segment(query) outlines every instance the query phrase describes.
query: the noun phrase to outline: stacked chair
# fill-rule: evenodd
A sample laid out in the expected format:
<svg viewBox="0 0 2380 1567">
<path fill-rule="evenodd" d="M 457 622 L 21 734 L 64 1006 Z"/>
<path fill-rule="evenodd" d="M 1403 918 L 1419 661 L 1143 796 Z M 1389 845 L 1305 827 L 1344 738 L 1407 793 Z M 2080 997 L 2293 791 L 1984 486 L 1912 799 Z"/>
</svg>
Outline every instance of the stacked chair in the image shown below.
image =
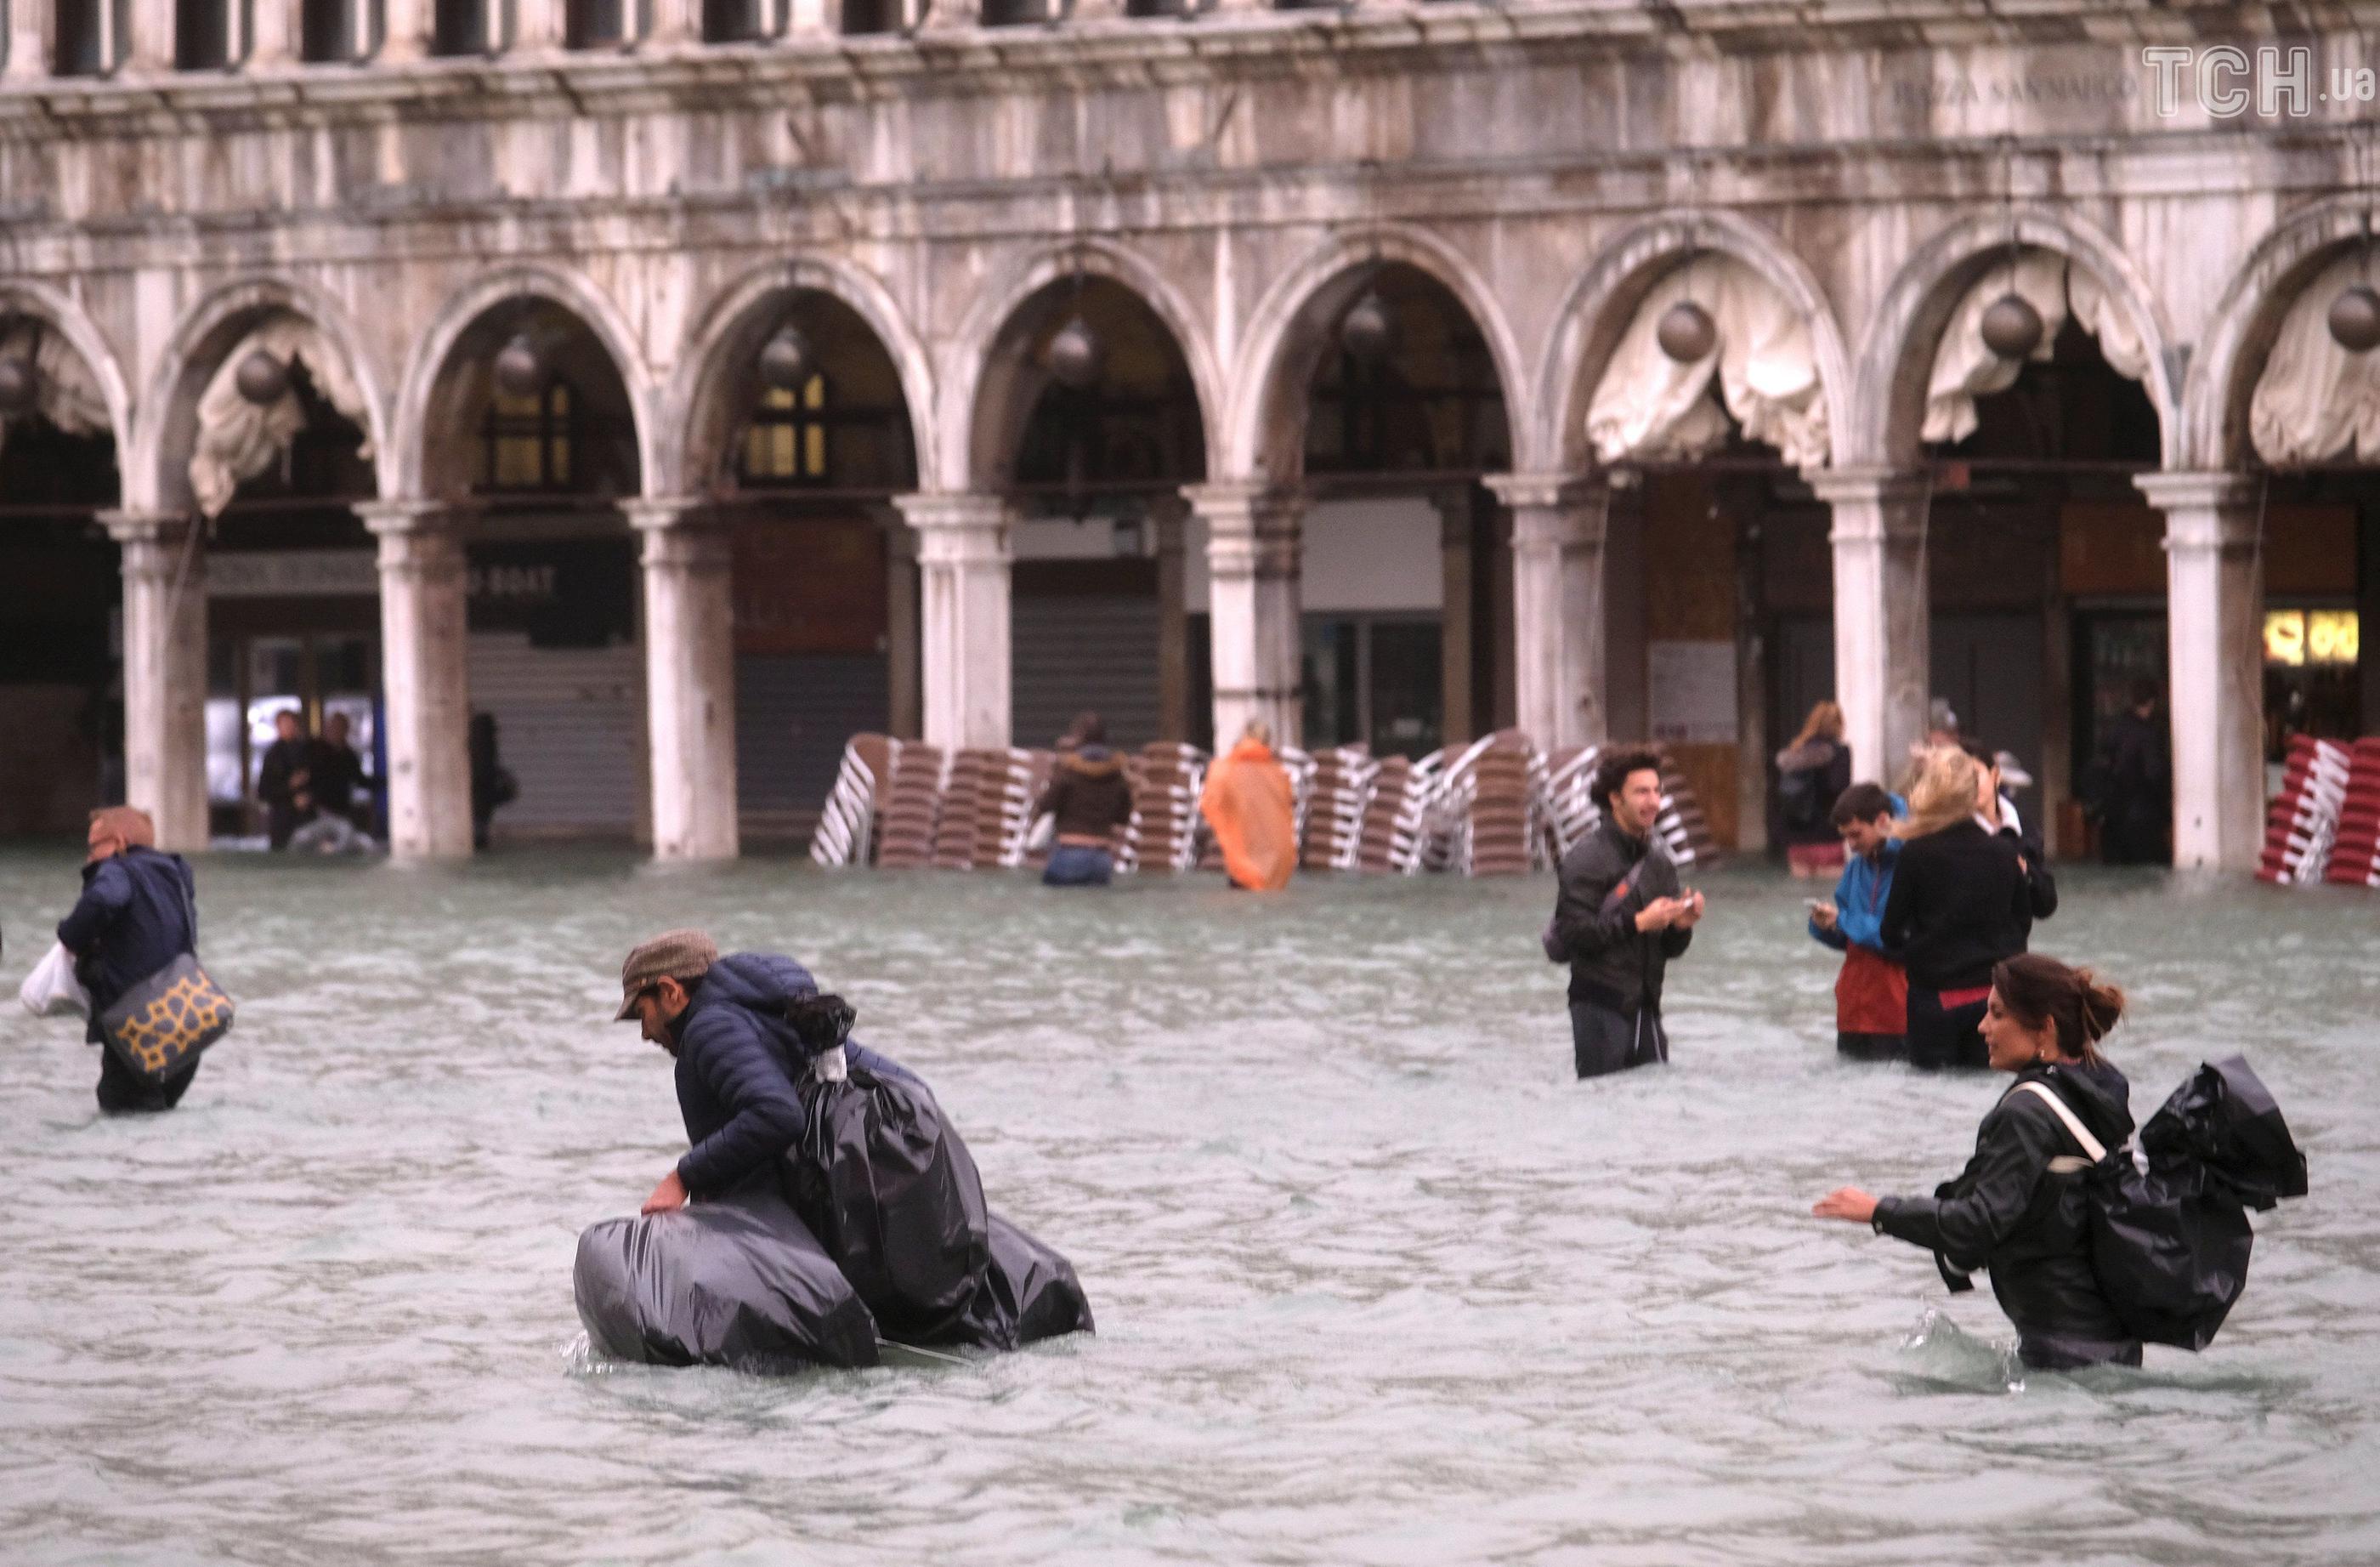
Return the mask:
<svg viewBox="0 0 2380 1567">
<path fill-rule="evenodd" d="M 810 857 L 819 865 L 829 868 L 872 863 L 875 853 L 875 834 L 882 797 L 891 779 L 892 760 L 900 743 L 880 734 L 864 733 L 854 736 L 846 745 L 835 782 L 831 790 L 810 844 Z"/>
<path fill-rule="evenodd" d="M 2380 738 L 2362 738 L 2350 747 L 2350 766 L 2325 879 L 2331 883 L 2380 888 Z"/>
<path fill-rule="evenodd" d="M 2258 872 L 2259 880 L 2298 886 L 2325 880 L 2348 794 L 2351 757 L 2349 747 L 2337 742 L 2301 735 L 2291 739 L 2281 785 L 2269 808 L 2267 831 Z"/>
<path fill-rule="evenodd" d="M 1135 817 L 1131 830 L 1135 869 L 1146 872 L 1177 872 L 1188 870 L 1196 863 L 1200 820 L 1197 803 L 1204 781 L 1205 755 L 1188 745 L 1156 741 L 1141 749 L 1134 773 Z"/>
<path fill-rule="evenodd" d="M 932 862 L 946 771 L 946 755 L 938 748 L 919 743 L 902 743 L 892 759 L 891 787 L 882 810 L 882 823 L 875 863 L 887 869 L 925 867 Z"/>
<path fill-rule="evenodd" d="M 969 748 L 953 753 L 946 771 L 932 840 L 931 865 L 937 869 L 965 869 L 973 868 L 978 826 L 978 797 L 989 755 L 995 754 Z"/>
<path fill-rule="evenodd" d="M 1413 874 L 1421 870 L 1425 844 L 1425 820 L 1433 791 L 1439 752 L 1416 761 L 1399 757 L 1380 759 L 1362 817 L 1357 856 L 1357 869 L 1377 874 Z"/>
<path fill-rule="evenodd" d="M 1654 827 L 1676 865 L 1682 869 L 1699 864 L 1706 864 L 1717 858 L 1717 847 L 1699 803 L 1684 776 L 1664 756 L 1661 770 L 1663 790 L 1660 811 Z"/>
<path fill-rule="evenodd" d="M 1370 757 L 1367 746 L 1349 745 L 1317 753 L 1306 819 L 1301 836 L 1300 868 L 1310 869 L 1353 869 L 1356 866 L 1361 846 L 1365 809 L 1380 765 Z"/>
</svg>

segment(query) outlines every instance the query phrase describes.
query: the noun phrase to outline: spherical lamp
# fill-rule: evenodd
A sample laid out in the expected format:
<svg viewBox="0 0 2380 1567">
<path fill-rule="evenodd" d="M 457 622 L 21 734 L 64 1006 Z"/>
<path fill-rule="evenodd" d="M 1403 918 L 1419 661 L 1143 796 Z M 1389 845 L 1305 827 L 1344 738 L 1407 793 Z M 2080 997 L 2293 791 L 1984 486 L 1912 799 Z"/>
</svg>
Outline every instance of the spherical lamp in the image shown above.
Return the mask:
<svg viewBox="0 0 2380 1567">
<path fill-rule="evenodd" d="M 492 367 L 494 382 L 499 391 L 512 398 L 533 398 L 544 391 L 546 370 L 543 358 L 527 333 L 520 333 L 512 337 L 496 355 Z"/>
<path fill-rule="evenodd" d="M 2380 295 L 2368 284 L 2359 283 L 2347 287 L 2332 301 L 2327 313 L 2327 327 L 2334 340 L 2350 353 L 2362 354 L 2380 345 Z"/>
<path fill-rule="evenodd" d="M 29 357 L 0 358 L 0 417 L 18 417 L 34 412 L 39 404 L 42 387 L 40 370 Z"/>
<path fill-rule="evenodd" d="M 1395 323 L 1386 304 L 1376 290 L 1367 290 L 1352 307 L 1341 323 L 1340 335 L 1344 351 L 1361 363 L 1375 364 L 1387 358 L 1395 346 Z"/>
<path fill-rule="evenodd" d="M 1681 300 L 1665 310 L 1656 325 L 1656 339 L 1665 355 L 1679 364 L 1696 363 L 1708 356 L 1717 346 L 1717 326 L 1708 310 L 1690 300 Z"/>
<path fill-rule="evenodd" d="M 284 360 L 261 349 L 251 350 L 241 361 L 235 371 L 235 386 L 240 396 L 254 406 L 266 407 L 277 402 L 288 393 L 290 383 L 289 367 Z"/>
<path fill-rule="evenodd" d="M 2032 354 L 2040 344 L 2045 331 L 2043 319 L 2034 307 L 2015 292 L 2006 293 L 1992 303 L 1985 311 L 1980 323 L 1980 334 L 1986 347 L 1998 358 L 2009 360 L 2022 359 Z"/>
<path fill-rule="evenodd" d="M 1046 355 L 1050 373 L 1062 384 L 1080 391 L 1097 382 L 1103 367 L 1104 348 L 1096 333 L 1079 314 L 1070 319 L 1050 339 Z"/>
<path fill-rule="evenodd" d="M 797 326 L 787 324 L 771 336 L 760 350 L 759 368 L 761 379 L 768 386 L 782 391 L 797 392 L 808 383 L 814 372 L 814 358 L 808 338 Z"/>
</svg>

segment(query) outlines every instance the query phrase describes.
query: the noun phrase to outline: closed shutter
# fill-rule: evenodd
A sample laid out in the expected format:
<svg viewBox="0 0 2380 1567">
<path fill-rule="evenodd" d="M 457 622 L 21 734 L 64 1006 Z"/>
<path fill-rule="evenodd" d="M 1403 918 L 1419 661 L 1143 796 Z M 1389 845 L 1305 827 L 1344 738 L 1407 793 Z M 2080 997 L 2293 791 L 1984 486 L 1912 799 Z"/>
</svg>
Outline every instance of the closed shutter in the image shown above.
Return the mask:
<svg viewBox="0 0 2380 1567">
<path fill-rule="evenodd" d="M 747 835 L 790 836 L 808 829 L 835 782 L 844 747 L 853 734 L 885 731 L 890 718 L 888 662 L 882 654 L 743 655 L 736 659 L 737 811 Z"/>
<path fill-rule="evenodd" d="M 1018 596 L 1012 601 L 1013 743 L 1029 747 L 1053 744 L 1078 712 L 1088 709 L 1103 718 L 1112 746 L 1134 749 L 1157 738 L 1162 711 L 1159 671 L 1160 606 L 1154 596 Z"/>
<path fill-rule="evenodd" d="M 469 639 L 469 698 L 472 709 L 496 717 L 501 760 L 518 781 L 518 796 L 495 813 L 495 835 L 632 838 L 638 830 L 643 737 L 638 698 L 643 671 L 639 648 L 627 642 L 598 648 L 533 649 L 526 633 L 474 633 Z"/>
</svg>

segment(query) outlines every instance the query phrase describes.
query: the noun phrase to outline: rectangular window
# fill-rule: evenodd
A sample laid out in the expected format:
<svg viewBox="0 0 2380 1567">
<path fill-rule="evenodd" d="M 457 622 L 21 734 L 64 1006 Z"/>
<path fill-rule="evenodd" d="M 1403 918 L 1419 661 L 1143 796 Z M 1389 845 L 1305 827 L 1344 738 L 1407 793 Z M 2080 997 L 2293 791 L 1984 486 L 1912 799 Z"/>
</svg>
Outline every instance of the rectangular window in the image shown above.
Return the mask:
<svg viewBox="0 0 2380 1567">
<path fill-rule="evenodd" d="M 629 0 L 567 0 L 565 46 L 576 50 L 618 47 L 630 41 L 626 30 Z"/>
<path fill-rule="evenodd" d="M 176 0 L 175 14 L 175 62 L 177 69 L 188 71 L 223 69 L 236 62 L 235 19 L 231 11 L 238 0 Z"/>
<path fill-rule="evenodd" d="M 350 63 L 362 56 L 365 20 L 359 0 L 302 0 L 300 14 L 300 58 L 308 63 Z"/>
<path fill-rule="evenodd" d="M 503 47 L 502 27 L 504 0 L 434 0 L 432 54 L 444 57 L 493 55 Z"/>
</svg>

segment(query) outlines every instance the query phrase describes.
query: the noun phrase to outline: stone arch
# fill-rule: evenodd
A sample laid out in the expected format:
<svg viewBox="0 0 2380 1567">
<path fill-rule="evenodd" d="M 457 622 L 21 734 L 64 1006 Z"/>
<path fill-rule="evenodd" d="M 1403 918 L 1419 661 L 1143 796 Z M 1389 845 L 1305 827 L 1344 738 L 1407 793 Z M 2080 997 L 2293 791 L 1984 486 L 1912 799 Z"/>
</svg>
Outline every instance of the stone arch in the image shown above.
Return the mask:
<svg viewBox="0 0 2380 1567">
<path fill-rule="evenodd" d="M 2304 287 L 2346 248 L 2365 241 L 2365 220 L 2373 209 L 2370 198 L 2346 194 L 2313 202 L 2284 218 L 2250 253 L 2221 294 L 2190 364 L 2181 396 L 2180 451 L 2167 465 L 2195 469 L 2237 469 L 2251 460 L 2248 407 L 2282 321 Z"/>
<path fill-rule="evenodd" d="M 1330 239 L 1277 282 L 1257 305 L 1235 359 L 1220 456 L 1208 471 L 1218 476 L 1290 481 L 1302 473 L 1305 400 L 1330 324 L 1352 303 L 1372 269 L 1382 261 L 1408 264 L 1446 289 L 1479 332 L 1493 361 L 1516 438 L 1525 420 L 1514 411 L 1514 400 L 1525 387 L 1517 344 L 1494 292 L 1481 272 L 1436 234 L 1406 225 L 1388 225 L 1343 233 Z"/>
<path fill-rule="evenodd" d="M 2088 269 L 2147 349 L 2148 368 L 2143 385 L 2158 417 L 2161 461 L 2170 468 L 2180 454 L 2180 400 L 2173 370 L 2172 334 L 2144 277 L 2114 238 L 2070 214 L 2027 207 L 2013 213 L 1981 213 L 1959 219 L 1923 245 L 1900 270 L 1878 304 L 1858 354 L 1851 406 L 1834 441 L 1837 467 L 1909 467 L 1918 459 L 1926 383 L 1942 330 L 1966 290 L 2015 244 L 2051 251 Z"/>
<path fill-rule="evenodd" d="M 0 318 L 18 316 L 35 319 L 55 330 L 84 362 L 106 402 L 111 427 L 120 454 L 129 455 L 135 408 L 121 364 L 103 333 L 70 296 L 46 284 L 27 280 L 0 283 Z"/>
<path fill-rule="evenodd" d="M 188 479 L 181 465 L 197 435 L 198 400 L 226 353 L 264 317 L 280 311 L 297 315 L 320 331 L 338 352 L 362 395 L 368 416 L 364 434 L 371 443 L 376 480 L 384 488 L 392 465 L 386 460 L 388 426 L 383 380 L 341 306 L 322 289 L 292 279 L 272 277 L 237 281 L 214 290 L 187 312 L 161 353 L 135 417 L 131 459 L 123 466 L 127 508 L 176 507 L 188 501 Z"/>
<path fill-rule="evenodd" d="M 1207 449 L 1208 472 L 1215 473 L 1225 393 L 1214 353 L 1202 322 L 1179 290 L 1157 267 L 1132 250 L 1103 238 L 1087 237 L 1035 253 L 977 300 L 956 335 L 942 403 L 935 421 L 939 448 L 935 475 L 953 489 L 973 489 L 986 482 L 985 450 L 999 443 L 978 424 L 985 409 L 1006 387 L 1001 383 L 1015 368 L 999 363 L 1003 339 L 1026 306 L 1046 288 L 1078 273 L 1109 280 L 1133 294 L 1158 319 L 1184 359 L 1196 395 Z M 1020 430 L 1028 407 L 1010 410 Z M 921 482 L 930 486 L 921 456 Z"/>
<path fill-rule="evenodd" d="M 455 411 L 439 407 L 442 393 L 451 397 L 450 360 L 463 337 L 505 304 L 526 300 L 543 301 L 585 325 L 603 351 L 624 386 L 632 420 L 641 484 L 649 494 L 658 470 L 654 434 L 652 378 L 624 313 L 591 280 L 575 272 L 541 263 L 511 265 L 478 279 L 445 304 L 424 331 L 404 377 L 391 421 L 394 443 L 391 458 L 381 465 L 383 499 L 419 498 L 426 495 L 425 458 L 438 415 Z"/>
<path fill-rule="evenodd" d="M 1536 418 L 1516 431 L 1515 467 L 1523 471 L 1581 472 L 1592 466 L 1585 429 L 1589 402 L 1643 298 L 1670 272 L 1695 253 L 1717 253 L 1739 261 L 1773 286 L 1809 321 L 1827 410 L 1829 449 L 1839 450 L 1852 387 L 1852 363 L 1835 311 L 1809 268 L 1770 231 L 1731 213 L 1691 209 L 1638 224 L 1604 247 L 1564 298 L 1536 375 Z"/>
<path fill-rule="evenodd" d="M 655 441 L 657 459 L 647 491 L 662 494 L 698 492 L 734 434 L 724 403 L 728 383 L 759 346 L 761 337 L 787 296 L 815 292 L 851 310 L 873 332 L 897 372 L 914 433 L 921 488 L 935 488 L 937 457 L 935 382 L 931 360 L 911 323 L 878 278 L 855 265 L 823 257 L 794 257 L 750 269 L 724 289 L 698 322 L 662 400 Z"/>
</svg>

